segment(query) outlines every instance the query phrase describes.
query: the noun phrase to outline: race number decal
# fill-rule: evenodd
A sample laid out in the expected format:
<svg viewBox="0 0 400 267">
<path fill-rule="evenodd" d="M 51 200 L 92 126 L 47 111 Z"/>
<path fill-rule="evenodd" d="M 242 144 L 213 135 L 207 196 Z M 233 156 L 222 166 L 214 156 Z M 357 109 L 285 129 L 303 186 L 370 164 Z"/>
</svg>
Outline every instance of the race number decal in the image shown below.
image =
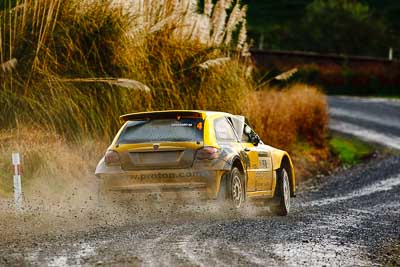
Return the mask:
<svg viewBox="0 0 400 267">
<path fill-rule="evenodd" d="M 263 169 L 270 170 L 272 166 L 271 162 L 271 158 L 267 157 L 259 157 L 259 169 Z"/>
</svg>

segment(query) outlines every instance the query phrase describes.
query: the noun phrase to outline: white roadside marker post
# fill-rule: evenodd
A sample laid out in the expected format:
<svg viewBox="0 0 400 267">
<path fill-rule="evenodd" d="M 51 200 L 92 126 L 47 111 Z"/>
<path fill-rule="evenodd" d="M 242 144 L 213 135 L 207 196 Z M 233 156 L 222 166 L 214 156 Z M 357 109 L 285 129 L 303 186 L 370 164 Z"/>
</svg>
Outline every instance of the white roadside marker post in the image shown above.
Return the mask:
<svg viewBox="0 0 400 267">
<path fill-rule="evenodd" d="M 14 194 L 15 206 L 17 211 L 21 211 L 22 209 L 22 194 L 21 175 L 20 155 L 19 153 L 12 153 L 12 162 L 14 166 L 14 175 L 13 179 L 14 189 Z"/>
</svg>

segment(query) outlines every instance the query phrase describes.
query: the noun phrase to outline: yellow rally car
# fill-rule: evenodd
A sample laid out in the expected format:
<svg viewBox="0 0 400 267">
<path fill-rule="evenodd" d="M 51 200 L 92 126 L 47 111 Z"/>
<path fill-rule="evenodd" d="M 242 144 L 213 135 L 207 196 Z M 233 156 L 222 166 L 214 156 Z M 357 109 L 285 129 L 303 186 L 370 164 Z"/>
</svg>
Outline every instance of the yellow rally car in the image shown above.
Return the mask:
<svg viewBox="0 0 400 267">
<path fill-rule="evenodd" d="M 113 194 L 117 196 L 159 192 L 161 196 L 171 194 L 177 194 L 181 195 L 187 193 L 192 197 L 211 199 L 227 200 L 238 208 L 242 206 L 246 200 L 267 200 L 277 215 L 288 215 L 290 208 L 290 198 L 295 196 L 296 186 L 295 174 L 290 157 L 287 152 L 265 145 L 258 136 L 246 123 L 244 117 L 221 112 L 199 111 L 186 111 L 174 110 L 170 111 L 147 112 L 127 114 L 120 117 L 125 122 L 97 166 L 95 173 L 99 181 L 99 191 L 101 195 Z"/>
</svg>

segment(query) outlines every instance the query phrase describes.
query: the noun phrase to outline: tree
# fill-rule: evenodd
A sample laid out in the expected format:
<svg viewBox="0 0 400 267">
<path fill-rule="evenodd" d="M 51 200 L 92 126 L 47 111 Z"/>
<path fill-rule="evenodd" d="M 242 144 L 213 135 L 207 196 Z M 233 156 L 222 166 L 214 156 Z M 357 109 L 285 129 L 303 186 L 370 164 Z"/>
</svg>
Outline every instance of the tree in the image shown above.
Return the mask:
<svg viewBox="0 0 400 267">
<path fill-rule="evenodd" d="M 306 15 L 302 23 L 299 38 L 303 49 L 309 49 L 320 52 L 326 52 L 365 55 L 381 55 L 386 54 L 389 40 L 386 34 L 387 28 L 385 24 L 381 19 L 374 17 L 368 6 L 356 1 L 344 0 L 316 0 L 308 6 Z"/>
<path fill-rule="evenodd" d="M 280 49 L 281 45 L 279 41 L 282 36 L 286 36 L 287 26 L 289 23 L 299 21 L 304 15 L 305 8 L 310 1 L 311 0 L 242 0 L 243 3 L 248 5 L 248 9 L 249 35 L 258 47 L 262 41 L 266 48 Z"/>
</svg>

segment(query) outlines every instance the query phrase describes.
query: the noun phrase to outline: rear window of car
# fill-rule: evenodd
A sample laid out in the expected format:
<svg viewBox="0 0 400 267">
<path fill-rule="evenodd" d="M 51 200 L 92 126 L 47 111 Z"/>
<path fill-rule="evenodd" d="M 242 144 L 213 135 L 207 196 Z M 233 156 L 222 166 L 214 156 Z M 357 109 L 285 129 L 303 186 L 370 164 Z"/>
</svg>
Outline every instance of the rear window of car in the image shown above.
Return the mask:
<svg viewBox="0 0 400 267">
<path fill-rule="evenodd" d="M 187 141 L 199 142 L 203 142 L 203 135 L 204 121 L 200 118 L 183 118 L 179 120 L 175 119 L 143 120 L 145 121 L 129 121 L 125 129 L 122 133 L 119 139 L 119 144 L 140 143 L 167 142 L 189 142 Z"/>
</svg>

